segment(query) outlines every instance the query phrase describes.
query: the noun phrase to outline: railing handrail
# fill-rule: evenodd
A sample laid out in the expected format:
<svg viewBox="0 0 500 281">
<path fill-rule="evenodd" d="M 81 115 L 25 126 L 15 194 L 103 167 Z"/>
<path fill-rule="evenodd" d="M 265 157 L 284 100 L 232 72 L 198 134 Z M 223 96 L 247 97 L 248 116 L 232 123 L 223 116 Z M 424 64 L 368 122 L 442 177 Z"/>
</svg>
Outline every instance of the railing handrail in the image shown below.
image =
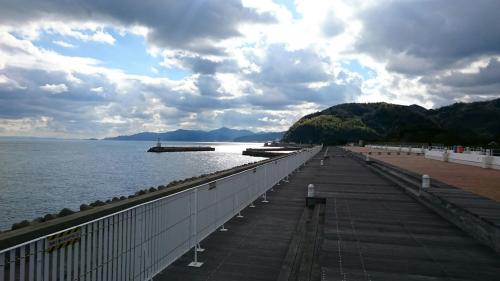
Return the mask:
<svg viewBox="0 0 500 281">
<path fill-rule="evenodd" d="M 31 239 L 16 243 L 8 243 L 9 239 L 18 238 L 18 233 L 28 230 L 29 226 L 21 229 L 0 233 L 0 254 L 11 250 L 46 238 L 78 227 L 84 226 L 109 217 L 132 210 L 132 209 L 158 201 L 209 184 L 223 179 L 230 178 L 268 164 L 301 152 L 305 149 L 274 158 L 264 160 L 242 167 L 233 168 L 220 172 L 223 174 L 207 176 L 205 178 L 193 180 L 192 182 L 183 183 L 161 190 L 155 192 L 137 196 L 133 198 L 125 199 L 131 201 L 127 202 L 121 201 L 112 203 L 92 209 L 78 212 L 74 214 L 65 217 L 57 218 L 51 221 L 37 224 L 35 229 L 31 229 L 29 232 L 43 231 L 44 227 L 56 222 L 61 224 L 70 223 L 65 221 L 75 220 L 81 217 L 89 216 L 94 217 L 100 212 L 105 212 L 110 209 L 119 208 L 123 205 L 131 205 L 117 211 L 113 211 L 103 215 L 101 215 L 81 223 L 76 223 L 58 230 L 46 233 Z M 5 242 L 8 246 L 4 248 Z M 97 214 L 92 214 L 93 210 Z M 147 197 L 155 197 L 150 199 Z M 79 216 L 74 218 L 71 216 Z M 147 200 L 144 202 L 140 201 Z"/>
<path fill-rule="evenodd" d="M 4 249 L 0 251 L 0 281 L 29 280 L 80 280 L 129 280 L 140 281 L 149 280 L 192 248 L 194 252 L 194 260 L 189 266 L 201 266 L 196 257 L 200 242 L 219 228 L 224 229 L 225 223 L 248 207 L 252 207 L 254 201 L 261 197 L 263 203 L 267 203 L 267 192 L 281 181 L 287 181 L 289 174 L 303 165 L 321 150 L 322 145 L 226 171 L 164 190 L 153 192 L 114 206 L 104 206 L 84 212 L 82 218 L 76 215 L 45 223 L 37 228 L 29 227 L 10 232 L 2 237 L 10 238 L 11 245 L 2 244 Z M 24 236 L 15 238 L 16 234 L 24 232 Z M 29 235 L 35 239 L 26 239 Z"/>
</svg>

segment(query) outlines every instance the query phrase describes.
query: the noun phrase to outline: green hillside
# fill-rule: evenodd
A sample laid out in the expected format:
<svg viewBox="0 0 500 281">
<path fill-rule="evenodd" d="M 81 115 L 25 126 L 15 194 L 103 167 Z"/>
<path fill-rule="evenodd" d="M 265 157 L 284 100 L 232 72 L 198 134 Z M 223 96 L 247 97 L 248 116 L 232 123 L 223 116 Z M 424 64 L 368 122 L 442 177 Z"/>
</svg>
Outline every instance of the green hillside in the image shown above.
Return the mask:
<svg viewBox="0 0 500 281">
<path fill-rule="evenodd" d="M 370 142 L 408 142 L 454 144 L 474 145 L 483 145 L 493 141 L 500 143 L 500 98 L 485 102 L 459 103 L 437 109 L 428 110 L 416 105 L 407 106 L 384 103 L 370 103 L 366 104 L 352 103 L 337 105 L 316 113 L 305 116 L 298 121 L 285 133 L 283 140 L 290 142 L 336 144 L 342 144 L 348 142 L 355 142 L 361 139 Z"/>
</svg>

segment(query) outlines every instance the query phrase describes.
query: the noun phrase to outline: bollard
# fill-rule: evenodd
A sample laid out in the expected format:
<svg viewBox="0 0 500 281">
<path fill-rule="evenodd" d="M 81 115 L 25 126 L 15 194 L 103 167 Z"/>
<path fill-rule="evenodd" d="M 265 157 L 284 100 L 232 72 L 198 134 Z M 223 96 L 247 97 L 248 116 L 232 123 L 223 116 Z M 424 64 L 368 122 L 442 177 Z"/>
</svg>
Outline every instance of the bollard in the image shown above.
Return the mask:
<svg viewBox="0 0 500 281">
<path fill-rule="evenodd" d="M 421 190 L 424 190 L 430 188 L 430 176 L 428 175 L 423 175 L 422 177 L 422 181 Z"/>
<path fill-rule="evenodd" d="M 314 197 L 315 195 L 315 186 L 313 184 L 309 184 L 308 186 L 307 197 Z"/>
<path fill-rule="evenodd" d="M 324 161 L 322 160 L 320 160 L 320 166 L 323 166 L 324 165 Z"/>
<path fill-rule="evenodd" d="M 370 157 L 367 153 L 365 160 L 366 163 L 368 163 L 372 160 L 370 160 Z"/>
</svg>

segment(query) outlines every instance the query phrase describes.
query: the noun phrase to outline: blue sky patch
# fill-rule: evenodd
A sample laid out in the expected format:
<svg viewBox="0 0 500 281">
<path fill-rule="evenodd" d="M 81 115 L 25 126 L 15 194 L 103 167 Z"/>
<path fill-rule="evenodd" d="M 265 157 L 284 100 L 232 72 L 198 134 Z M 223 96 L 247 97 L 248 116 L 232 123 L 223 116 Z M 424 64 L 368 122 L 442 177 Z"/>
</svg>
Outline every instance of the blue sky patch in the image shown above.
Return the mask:
<svg viewBox="0 0 500 281">
<path fill-rule="evenodd" d="M 376 72 L 370 68 L 364 66 L 360 64 L 358 60 L 350 60 L 340 63 L 343 68 L 348 70 L 352 72 L 355 72 L 361 75 L 365 80 L 368 79 L 372 78 L 376 76 Z"/>
<path fill-rule="evenodd" d="M 297 19 L 301 17 L 300 15 L 297 11 L 295 7 L 294 0 L 274 0 L 272 1 L 278 4 L 283 5 L 292 13 L 293 18 Z"/>
<path fill-rule="evenodd" d="M 179 68 L 165 68 L 160 65 L 161 57 L 156 57 L 152 56 L 147 53 L 147 42 L 143 36 L 127 33 L 121 35 L 112 29 L 103 30 L 114 37 L 116 41 L 113 45 L 101 42 L 85 41 L 63 36 L 44 32 L 34 44 L 45 49 L 53 50 L 65 56 L 73 56 L 94 58 L 101 61 L 103 67 L 120 69 L 129 74 L 145 75 L 153 77 L 166 77 L 175 80 L 179 80 L 191 74 L 190 72 Z M 61 41 L 73 45 L 74 47 L 69 48 L 53 43 L 57 41 Z"/>
</svg>

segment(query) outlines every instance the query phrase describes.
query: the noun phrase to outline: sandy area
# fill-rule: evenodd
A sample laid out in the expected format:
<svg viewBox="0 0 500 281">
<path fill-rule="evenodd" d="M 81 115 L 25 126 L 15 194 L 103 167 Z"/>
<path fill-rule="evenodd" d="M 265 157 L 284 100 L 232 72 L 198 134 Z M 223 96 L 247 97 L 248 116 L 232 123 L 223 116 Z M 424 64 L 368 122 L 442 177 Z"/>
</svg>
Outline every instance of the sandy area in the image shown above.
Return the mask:
<svg viewBox="0 0 500 281">
<path fill-rule="evenodd" d="M 399 156 L 394 151 L 389 156 L 385 150 L 381 156 L 376 153 L 381 150 L 363 147 L 345 147 L 352 151 L 365 153 L 371 151 L 371 157 L 419 174 L 427 174 L 440 181 L 494 200 L 500 203 L 500 170 L 486 169 L 478 167 L 454 163 L 444 162 L 424 158 L 424 155 L 418 156 L 416 154 L 408 155 L 402 152 Z"/>
</svg>

